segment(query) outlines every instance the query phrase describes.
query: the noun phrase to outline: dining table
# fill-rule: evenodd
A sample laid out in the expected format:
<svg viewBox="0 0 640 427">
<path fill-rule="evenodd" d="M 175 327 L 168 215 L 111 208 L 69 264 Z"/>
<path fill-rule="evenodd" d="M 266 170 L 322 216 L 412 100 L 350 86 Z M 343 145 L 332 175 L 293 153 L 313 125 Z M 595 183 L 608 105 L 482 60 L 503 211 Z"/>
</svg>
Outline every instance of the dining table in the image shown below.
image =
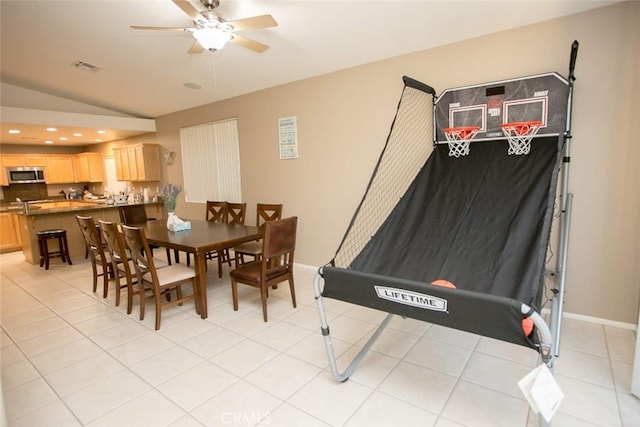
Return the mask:
<svg viewBox="0 0 640 427">
<path fill-rule="evenodd" d="M 206 253 L 231 248 L 242 243 L 257 240 L 263 236 L 261 231 L 257 226 L 234 225 L 202 220 L 190 220 L 191 228 L 187 230 L 175 231 L 170 231 L 164 221 L 151 221 L 131 225 L 142 228 L 149 243 L 155 245 L 194 254 L 196 275 L 196 298 L 200 298 L 200 314 L 203 319 L 208 318 L 207 297 L 207 280 Z"/>
</svg>

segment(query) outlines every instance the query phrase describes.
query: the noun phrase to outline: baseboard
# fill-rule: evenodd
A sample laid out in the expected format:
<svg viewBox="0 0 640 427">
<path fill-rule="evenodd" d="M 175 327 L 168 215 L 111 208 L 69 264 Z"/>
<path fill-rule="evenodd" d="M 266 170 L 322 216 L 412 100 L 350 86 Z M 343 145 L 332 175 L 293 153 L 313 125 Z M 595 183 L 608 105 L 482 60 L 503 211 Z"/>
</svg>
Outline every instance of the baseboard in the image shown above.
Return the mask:
<svg viewBox="0 0 640 427">
<path fill-rule="evenodd" d="M 609 326 L 623 329 L 627 329 L 635 331 L 637 329 L 637 325 L 628 323 L 622 322 L 606 319 L 596 317 L 573 313 L 568 312 L 564 312 L 563 317 L 582 321 L 590 323 L 599 324 L 603 326 Z M 544 314 L 549 314 L 551 310 L 547 309 L 543 309 L 542 312 Z"/>
<path fill-rule="evenodd" d="M 579 314 L 564 312 L 563 317 L 568 318 L 606 326 L 617 327 L 615 328 L 627 329 L 635 331 L 638 325 L 622 322 L 606 319 L 590 316 Z M 318 269 L 318 267 L 308 265 L 304 264 L 295 263 L 295 266 L 301 269 L 311 272 L 315 273 Z M 549 314 L 550 310 L 546 308 L 542 310 L 542 314 Z"/>
</svg>

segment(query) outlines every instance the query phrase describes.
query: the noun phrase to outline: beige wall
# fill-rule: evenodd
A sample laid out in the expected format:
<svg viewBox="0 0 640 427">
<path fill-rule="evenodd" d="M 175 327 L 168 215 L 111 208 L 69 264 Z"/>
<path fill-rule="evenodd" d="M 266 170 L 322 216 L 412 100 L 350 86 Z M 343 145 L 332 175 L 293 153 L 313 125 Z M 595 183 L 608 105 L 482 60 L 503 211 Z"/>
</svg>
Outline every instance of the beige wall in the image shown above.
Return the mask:
<svg viewBox="0 0 640 427">
<path fill-rule="evenodd" d="M 164 166 L 164 176 L 171 182 L 182 182 L 178 128 L 233 117 L 238 120 L 241 151 L 243 199 L 252 207 L 258 202 L 282 202 L 285 215 L 299 216 L 298 263 L 320 266 L 331 258 L 359 201 L 388 133 L 402 89 L 401 76 L 407 75 L 433 86 L 439 93 L 448 88 L 552 71 L 567 75 L 570 46 L 574 38 L 580 42 L 576 73 L 573 122 L 573 145 L 570 187 L 575 196 L 569 255 L 566 311 L 630 323 L 637 320 L 640 283 L 640 196 L 639 145 L 632 128 L 640 117 L 638 84 L 640 25 L 640 2 L 627 2 L 581 14 L 461 42 L 289 84 L 158 118 L 155 142 L 178 153 L 175 165 Z M 296 160 L 278 160 L 277 118 L 297 115 L 300 158 Z M 181 202 L 178 208 L 178 215 L 188 218 L 203 218 L 204 206 Z M 255 216 L 251 207 L 247 221 L 253 222 Z"/>
</svg>

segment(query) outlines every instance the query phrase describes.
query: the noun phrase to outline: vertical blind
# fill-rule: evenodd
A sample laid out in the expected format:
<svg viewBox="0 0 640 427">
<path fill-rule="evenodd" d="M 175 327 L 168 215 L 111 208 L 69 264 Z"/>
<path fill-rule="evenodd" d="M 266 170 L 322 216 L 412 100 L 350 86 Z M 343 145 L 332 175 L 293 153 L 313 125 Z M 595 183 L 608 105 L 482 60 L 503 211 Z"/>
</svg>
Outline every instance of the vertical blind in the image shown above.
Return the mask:
<svg viewBox="0 0 640 427">
<path fill-rule="evenodd" d="M 205 202 L 209 200 L 222 200 L 232 202 L 238 202 L 242 200 L 240 167 L 239 144 L 236 118 L 194 126 L 181 128 L 180 133 L 182 161 L 184 181 L 185 202 Z"/>
</svg>

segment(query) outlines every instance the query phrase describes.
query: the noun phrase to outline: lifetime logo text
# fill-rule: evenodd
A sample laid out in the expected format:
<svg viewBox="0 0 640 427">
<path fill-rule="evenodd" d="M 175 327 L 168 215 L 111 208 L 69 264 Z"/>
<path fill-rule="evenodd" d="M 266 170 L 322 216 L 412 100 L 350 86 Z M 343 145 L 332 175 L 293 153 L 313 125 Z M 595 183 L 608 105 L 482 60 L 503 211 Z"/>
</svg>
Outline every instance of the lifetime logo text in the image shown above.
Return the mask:
<svg viewBox="0 0 640 427">
<path fill-rule="evenodd" d="M 378 286 L 374 286 L 374 287 L 379 298 L 395 302 L 402 304 L 430 310 L 434 311 L 445 312 L 447 311 L 447 300 L 432 296 L 418 293 L 401 289 Z"/>
</svg>

